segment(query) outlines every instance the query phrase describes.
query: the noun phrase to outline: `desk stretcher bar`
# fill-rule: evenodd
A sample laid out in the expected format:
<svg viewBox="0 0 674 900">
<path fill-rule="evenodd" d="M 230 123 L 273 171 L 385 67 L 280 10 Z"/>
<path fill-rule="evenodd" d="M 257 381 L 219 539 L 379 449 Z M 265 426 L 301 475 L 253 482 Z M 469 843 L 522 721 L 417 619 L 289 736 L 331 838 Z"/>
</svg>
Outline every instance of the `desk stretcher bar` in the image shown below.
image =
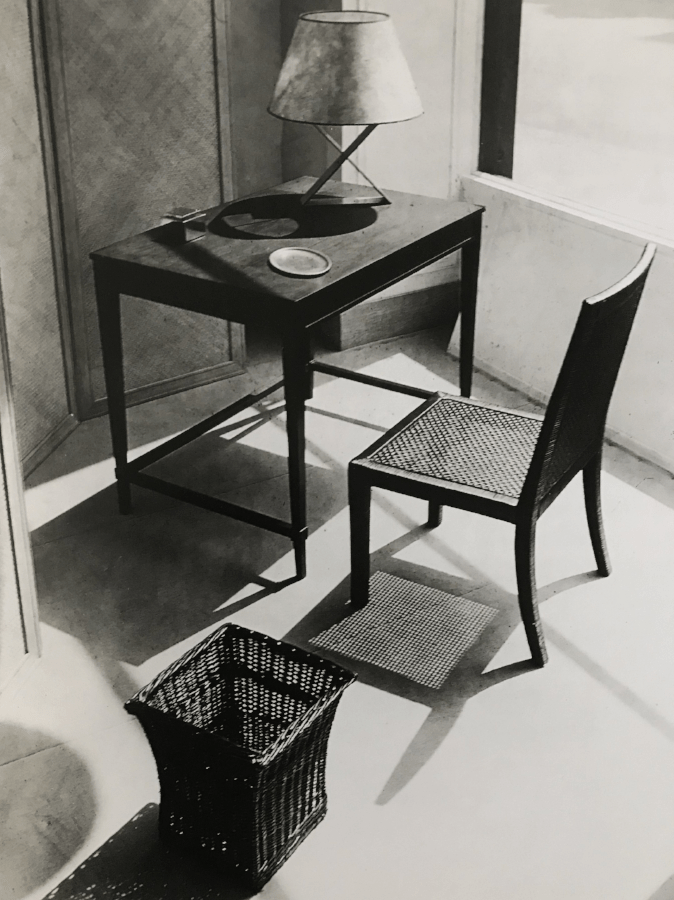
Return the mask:
<svg viewBox="0 0 674 900">
<path fill-rule="evenodd" d="M 126 467 L 126 478 L 131 483 L 200 507 L 288 537 L 294 537 L 292 525 L 282 520 L 194 490 L 145 473 L 142 470 L 174 452 L 240 412 L 250 407 L 282 387 L 282 380 L 256 394 L 249 394 L 128 463 Z M 314 371 L 425 399 L 431 398 L 434 392 L 367 375 L 337 366 L 311 361 L 308 367 Z"/>
<path fill-rule="evenodd" d="M 290 523 L 208 495 L 145 473 L 142 470 L 184 446 L 240 412 L 252 406 L 283 386 L 282 380 L 256 394 L 249 394 L 142 455 L 127 463 L 125 475 L 129 482 L 200 507 L 288 537 L 294 537 L 294 532 Z"/>
<path fill-rule="evenodd" d="M 309 368 L 315 371 L 341 378 L 351 380 L 372 386 L 424 399 L 428 399 L 434 396 L 435 392 L 364 374 L 340 367 L 314 361 L 309 362 Z"/>
</svg>

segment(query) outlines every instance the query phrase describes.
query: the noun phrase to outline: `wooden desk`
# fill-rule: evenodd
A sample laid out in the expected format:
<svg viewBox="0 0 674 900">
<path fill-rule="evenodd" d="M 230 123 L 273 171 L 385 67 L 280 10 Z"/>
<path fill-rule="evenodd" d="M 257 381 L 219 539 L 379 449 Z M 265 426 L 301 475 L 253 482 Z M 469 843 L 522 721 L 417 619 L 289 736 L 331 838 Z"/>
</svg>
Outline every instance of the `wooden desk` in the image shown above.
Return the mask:
<svg viewBox="0 0 674 900">
<path fill-rule="evenodd" d="M 461 249 L 460 386 L 462 395 L 470 396 L 482 207 L 390 191 L 390 207 L 301 207 L 299 197 L 313 180 L 303 177 L 256 196 L 227 204 L 225 220 L 206 213 L 205 233 L 196 240 L 184 241 L 182 226 L 172 222 L 92 253 L 112 440 L 120 511 L 131 512 L 130 484 L 139 485 L 289 537 L 293 543 L 298 578 L 306 574 L 305 400 L 311 397 L 314 370 L 427 399 L 432 393 L 312 360 L 308 330 L 325 318 L 336 315 L 448 254 Z M 244 324 L 264 321 L 276 327 L 283 341 L 283 380 L 256 394 L 251 394 L 133 461 L 128 460 L 120 307 L 122 293 Z M 289 452 L 290 523 L 177 485 L 144 473 L 148 466 L 283 386 L 285 398 Z M 300 246 L 319 250 L 333 261 L 329 273 L 315 278 L 292 278 L 272 270 L 267 261 L 271 250 L 287 246 Z"/>
</svg>

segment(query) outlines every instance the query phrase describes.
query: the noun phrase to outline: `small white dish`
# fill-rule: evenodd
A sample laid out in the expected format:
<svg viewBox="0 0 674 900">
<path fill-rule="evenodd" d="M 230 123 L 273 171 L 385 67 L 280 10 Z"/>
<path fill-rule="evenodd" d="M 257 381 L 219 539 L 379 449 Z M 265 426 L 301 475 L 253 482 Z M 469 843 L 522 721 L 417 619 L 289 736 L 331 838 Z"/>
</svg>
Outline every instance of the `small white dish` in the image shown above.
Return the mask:
<svg viewBox="0 0 674 900">
<path fill-rule="evenodd" d="M 278 248 L 270 254 L 268 260 L 271 267 L 280 273 L 297 277 L 316 277 L 327 273 L 332 265 L 331 260 L 324 254 L 318 251 L 299 247 Z"/>
</svg>

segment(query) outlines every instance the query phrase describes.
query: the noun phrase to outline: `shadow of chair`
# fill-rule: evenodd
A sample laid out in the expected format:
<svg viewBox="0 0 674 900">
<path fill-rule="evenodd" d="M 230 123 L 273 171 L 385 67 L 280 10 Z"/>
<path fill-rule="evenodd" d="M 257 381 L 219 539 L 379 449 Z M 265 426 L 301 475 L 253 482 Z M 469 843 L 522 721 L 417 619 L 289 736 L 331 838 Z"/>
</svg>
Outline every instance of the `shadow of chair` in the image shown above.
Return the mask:
<svg viewBox="0 0 674 900">
<path fill-rule="evenodd" d="M 371 488 L 376 487 L 417 497 L 429 503 L 428 528 L 439 525 L 443 506 L 451 506 L 515 524 L 515 558 L 520 611 L 534 664 L 541 666 L 548 660 L 537 605 L 535 575 L 535 537 L 537 520 L 576 475 L 582 471 L 588 524 L 599 575 L 608 576 L 610 569 L 602 522 L 600 495 L 601 460 L 607 412 L 634 319 L 656 247 L 649 243 L 631 272 L 611 288 L 584 301 L 560 371 L 544 416 L 509 410 L 467 399 L 438 393 L 412 412 L 349 464 L 349 494 L 351 533 L 351 605 L 361 609 L 369 600 L 370 555 L 369 551 Z"/>
<path fill-rule="evenodd" d="M 417 673 L 402 674 L 400 666 L 379 658 L 378 649 L 387 632 L 385 624 L 376 632 L 364 635 L 365 654 L 360 654 L 330 638 L 330 632 L 353 619 L 355 614 L 348 615 L 348 578 L 338 585 L 284 636 L 285 640 L 340 664 L 357 674 L 359 683 L 404 699 L 427 710 L 426 716 L 387 778 L 376 800 L 377 805 L 385 805 L 393 799 L 414 779 L 440 748 L 458 720 L 470 699 L 510 679 L 535 672 L 529 659 L 494 666 L 494 660 L 518 626 L 513 609 L 513 594 L 490 580 L 467 559 L 443 544 L 441 553 L 450 567 L 464 574 L 451 575 L 399 558 L 400 554 L 422 537 L 424 529 L 419 526 L 409 530 L 376 552 L 373 557 L 375 567 L 385 565 L 388 574 L 418 585 L 420 595 L 427 589 L 443 592 L 447 601 L 460 596 L 494 613 L 485 626 L 457 652 L 446 647 L 438 647 L 421 653 Z M 418 678 L 418 673 L 424 671 L 428 657 L 434 655 L 449 662 L 447 677 L 433 687 Z M 411 635 L 403 643 L 402 655 L 408 657 L 418 649 L 423 634 Z M 566 589 L 567 584 L 554 582 L 543 589 L 544 599 Z M 472 623 L 463 621 L 454 623 L 459 633 Z M 433 626 L 424 629 L 432 645 Z M 404 628 L 408 618 L 403 615 L 398 621 Z M 452 608 L 446 610 L 447 620 L 452 618 Z"/>
</svg>

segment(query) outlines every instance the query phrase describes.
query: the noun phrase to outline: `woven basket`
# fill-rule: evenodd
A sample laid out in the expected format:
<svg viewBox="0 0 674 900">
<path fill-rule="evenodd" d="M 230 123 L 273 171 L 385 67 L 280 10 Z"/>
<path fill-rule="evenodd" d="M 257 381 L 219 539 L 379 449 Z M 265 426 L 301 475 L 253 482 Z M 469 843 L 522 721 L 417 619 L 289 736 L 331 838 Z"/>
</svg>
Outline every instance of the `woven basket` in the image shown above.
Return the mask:
<svg viewBox="0 0 674 900">
<path fill-rule="evenodd" d="M 325 767 L 328 737 L 339 698 L 356 677 L 340 667 L 303 650 L 228 622 L 166 669 L 125 704 L 125 710 L 139 718 L 155 756 L 161 791 L 159 825 L 161 842 L 178 851 L 206 855 L 230 874 L 258 889 L 267 882 L 326 814 Z"/>
</svg>

